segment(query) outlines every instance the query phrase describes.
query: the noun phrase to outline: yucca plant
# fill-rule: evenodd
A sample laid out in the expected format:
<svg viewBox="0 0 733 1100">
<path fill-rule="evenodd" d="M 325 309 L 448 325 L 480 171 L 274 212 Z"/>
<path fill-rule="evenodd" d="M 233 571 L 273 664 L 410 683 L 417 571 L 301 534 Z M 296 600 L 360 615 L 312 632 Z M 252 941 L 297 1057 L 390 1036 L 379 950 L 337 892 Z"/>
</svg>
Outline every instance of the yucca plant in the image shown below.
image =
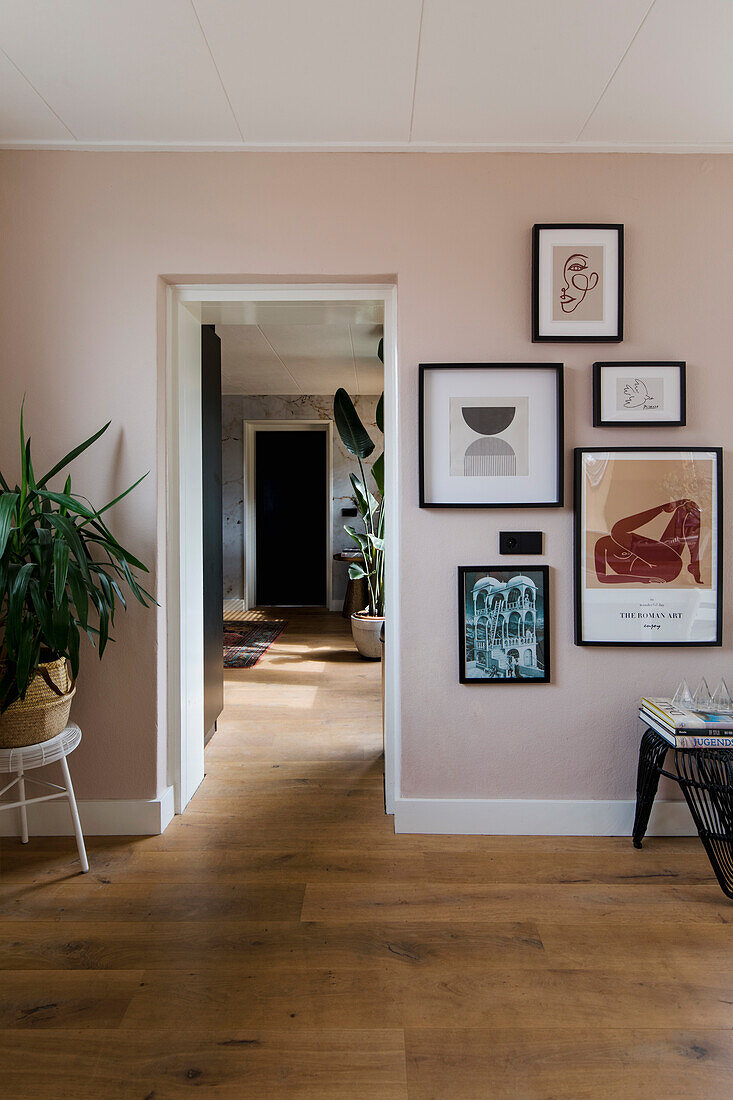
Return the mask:
<svg viewBox="0 0 733 1100">
<path fill-rule="evenodd" d="M 357 458 L 360 475 L 350 474 L 355 501 L 364 524 L 364 532 L 357 532 L 353 526 L 345 525 L 344 529 L 358 546 L 362 556 L 362 562 L 350 564 L 349 575 L 352 580 L 363 579 L 367 581 L 369 596 L 369 616 L 383 617 L 385 604 L 384 575 L 384 454 L 380 455 L 372 465 L 372 475 L 379 494 L 378 500 L 369 489 L 363 461 L 373 453 L 375 445 L 363 424 L 350 397 L 345 389 L 339 388 L 334 397 L 334 418 L 341 440 L 348 451 Z M 379 400 L 376 412 L 377 427 L 383 432 L 383 394 Z"/>
<path fill-rule="evenodd" d="M 140 483 L 145 475 L 98 510 L 88 500 L 73 493 L 69 475 L 61 492 L 50 490 L 48 483 L 106 432 L 109 423 L 72 450 L 41 477 L 36 478 L 31 457 L 31 439 L 25 440 L 22 407 L 20 421 L 21 478 L 13 489 L 0 472 L 0 714 L 19 698 L 23 698 L 41 663 L 68 658 L 73 681 L 79 672 L 80 632 L 85 632 L 97 649 L 101 660 L 110 637 L 117 601 L 126 607 L 123 585 L 143 606 L 156 602 L 137 580 L 134 571 L 148 572 L 147 567 L 117 541 L 101 517 Z"/>
</svg>

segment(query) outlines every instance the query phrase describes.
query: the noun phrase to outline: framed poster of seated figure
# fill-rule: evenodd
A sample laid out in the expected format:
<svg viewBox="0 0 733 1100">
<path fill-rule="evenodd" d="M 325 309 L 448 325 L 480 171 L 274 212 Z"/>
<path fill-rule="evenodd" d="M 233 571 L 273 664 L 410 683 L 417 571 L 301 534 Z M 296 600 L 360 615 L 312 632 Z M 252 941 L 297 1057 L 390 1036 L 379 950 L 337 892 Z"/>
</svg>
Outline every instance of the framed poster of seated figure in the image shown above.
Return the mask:
<svg viewBox="0 0 733 1100">
<path fill-rule="evenodd" d="M 580 448 L 575 450 L 575 640 L 578 645 L 617 646 L 721 646 L 722 635 L 722 448 L 702 447 Z"/>
</svg>

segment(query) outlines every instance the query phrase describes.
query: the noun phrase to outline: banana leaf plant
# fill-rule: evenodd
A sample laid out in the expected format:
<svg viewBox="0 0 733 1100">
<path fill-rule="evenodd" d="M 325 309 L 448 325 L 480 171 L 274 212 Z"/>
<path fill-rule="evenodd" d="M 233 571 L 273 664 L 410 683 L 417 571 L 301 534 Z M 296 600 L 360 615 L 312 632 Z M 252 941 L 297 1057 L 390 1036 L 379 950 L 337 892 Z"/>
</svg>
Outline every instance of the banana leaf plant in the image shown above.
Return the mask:
<svg viewBox="0 0 733 1100">
<path fill-rule="evenodd" d="M 136 571 L 148 572 L 145 565 L 119 544 L 101 517 L 138 485 L 143 477 L 101 508 L 95 508 L 87 499 L 72 492 L 71 476 L 67 476 L 62 492 L 50 489 L 48 483 L 106 432 L 109 423 L 76 447 L 39 478 L 35 475 L 31 455 L 31 439 L 25 439 L 21 407 L 20 426 L 21 483 L 12 488 L 0 471 L 0 714 L 25 694 L 41 663 L 65 657 L 70 662 L 72 681 L 78 676 L 81 631 L 88 636 L 102 658 L 109 641 L 117 604 L 127 607 L 123 587 L 144 607 L 156 602 L 138 581 Z"/>
<path fill-rule="evenodd" d="M 348 451 L 358 459 L 359 476 L 352 472 L 350 476 L 355 501 L 364 525 L 364 533 L 347 524 L 343 527 L 361 551 L 362 562 L 350 564 L 349 575 L 352 580 L 366 579 L 369 597 L 368 615 L 379 617 L 384 616 L 385 599 L 384 580 L 384 454 L 379 455 L 372 465 L 371 473 L 378 493 L 378 498 L 370 491 L 363 461 L 373 453 L 375 445 L 359 417 L 353 402 L 345 389 L 340 388 L 334 396 L 334 418 L 341 440 Z M 383 433 L 383 394 L 379 400 L 376 412 L 377 427 Z"/>
</svg>

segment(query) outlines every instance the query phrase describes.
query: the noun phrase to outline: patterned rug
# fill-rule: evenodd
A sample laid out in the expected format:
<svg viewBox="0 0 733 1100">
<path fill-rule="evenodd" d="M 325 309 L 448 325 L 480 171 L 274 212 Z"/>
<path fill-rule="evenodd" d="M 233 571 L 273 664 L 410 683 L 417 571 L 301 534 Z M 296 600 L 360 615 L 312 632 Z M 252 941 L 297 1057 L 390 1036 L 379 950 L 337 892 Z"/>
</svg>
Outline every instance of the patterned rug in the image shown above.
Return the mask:
<svg viewBox="0 0 733 1100">
<path fill-rule="evenodd" d="M 287 621 L 278 621 L 226 620 L 224 624 L 223 643 L 223 662 L 225 668 L 239 669 L 253 667 L 287 625 Z"/>
</svg>

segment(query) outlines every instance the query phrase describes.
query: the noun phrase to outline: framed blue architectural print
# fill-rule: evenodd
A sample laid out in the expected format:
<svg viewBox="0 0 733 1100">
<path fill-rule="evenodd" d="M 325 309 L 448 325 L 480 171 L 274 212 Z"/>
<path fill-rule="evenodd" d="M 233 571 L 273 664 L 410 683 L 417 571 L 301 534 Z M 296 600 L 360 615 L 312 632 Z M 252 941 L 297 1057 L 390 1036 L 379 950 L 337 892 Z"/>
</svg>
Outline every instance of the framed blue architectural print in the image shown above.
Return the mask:
<svg viewBox="0 0 733 1100">
<path fill-rule="evenodd" d="M 462 684 L 485 683 L 532 684 L 550 683 L 549 604 L 549 567 L 533 565 L 529 566 L 458 566 L 459 630 L 459 679 Z"/>
</svg>

